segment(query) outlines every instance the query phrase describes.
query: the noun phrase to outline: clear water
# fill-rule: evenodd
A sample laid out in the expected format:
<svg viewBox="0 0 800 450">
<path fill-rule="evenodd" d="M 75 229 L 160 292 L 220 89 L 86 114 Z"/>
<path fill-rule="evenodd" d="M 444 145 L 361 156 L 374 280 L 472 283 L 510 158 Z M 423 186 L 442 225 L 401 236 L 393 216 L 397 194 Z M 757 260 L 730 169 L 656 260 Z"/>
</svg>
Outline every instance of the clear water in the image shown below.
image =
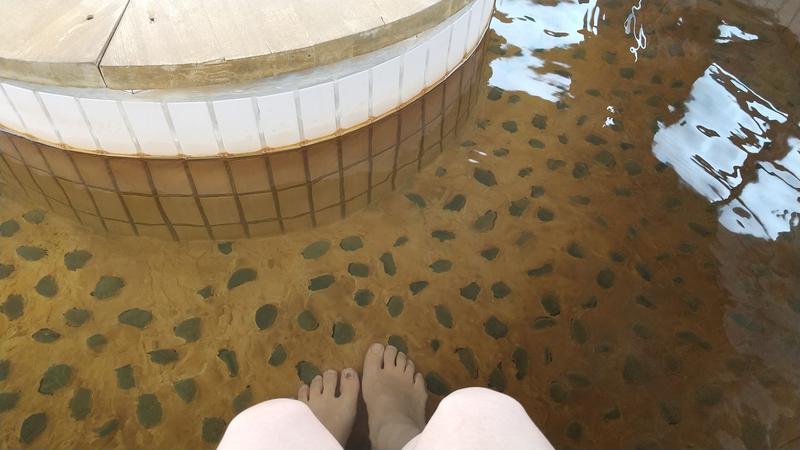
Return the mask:
<svg viewBox="0 0 800 450">
<path fill-rule="evenodd" d="M 259 240 L 184 243 L 95 235 L 50 213 L 38 214 L 16 198 L 0 197 L 0 302 L 0 447 L 15 447 L 28 438 L 38 447 L 211 448 L 235 412 L 263 399 L 293 395 L 299 383 L 319 369 L 357 365 L 370 342 L 385 340 L 405 348 L 429 381 L 431 412 L 443 393 L 463 386 L 490 386 L 516 397 L 557 447 L 792 447 L 800 445 L 800 134 L 798 119 L 800 62 L 794 39 L 759 13 L 734 1 L 643 1 L 629 21 L 634 1 L 555 1 L 499 0 L 487 43 L 484 93 L 474 123 L 462 140 L 393 197 L 336 225 Z M 363 434 L 356 434 L 353 445 L 364 446 Z"/>
</svg>

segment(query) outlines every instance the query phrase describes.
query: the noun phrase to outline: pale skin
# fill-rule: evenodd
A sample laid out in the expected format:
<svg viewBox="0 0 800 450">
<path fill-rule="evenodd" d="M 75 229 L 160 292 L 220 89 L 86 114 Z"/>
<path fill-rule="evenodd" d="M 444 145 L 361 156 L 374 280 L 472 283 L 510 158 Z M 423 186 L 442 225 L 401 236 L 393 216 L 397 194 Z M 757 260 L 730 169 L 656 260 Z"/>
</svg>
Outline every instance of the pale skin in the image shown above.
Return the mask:
<svg viewBox="0 0 800 450">
<path fill-rule="evenodd" d="M 425 406 L 427 395 L 423 375 L 415 371 L 415 365 L 407 356 L 393 347 L 375 343 L 369 348 L 365 356 L 363 370 L 363 380 L 360 386 L 357 372 L 351 368 L 342 370 L 341 375 L 332 369 L 314 378 L 309 385 L 302 385 L 298 392 L 298 400 L 305 402 L 318 419 L 343 447 L 351 432 L 356 414 L 358 395 L 360 389 L 367 407 L 370 440 L 373 449 L 400 449 L 425 427 Z M 337 397 L 337 384 L 339 393 Z"/>
</svg>

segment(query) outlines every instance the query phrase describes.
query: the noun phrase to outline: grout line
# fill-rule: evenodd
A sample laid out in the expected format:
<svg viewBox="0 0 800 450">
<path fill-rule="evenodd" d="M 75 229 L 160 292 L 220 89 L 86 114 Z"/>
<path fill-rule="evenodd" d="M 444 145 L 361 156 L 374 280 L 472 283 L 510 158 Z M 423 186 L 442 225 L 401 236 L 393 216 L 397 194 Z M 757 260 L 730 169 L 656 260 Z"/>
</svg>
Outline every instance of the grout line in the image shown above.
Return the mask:
<svg viewBox="0 0 800 450">
<path fill-rule="evenodd" d="M 138 156 L 143 156 L 142 148 L 138 139 L 131 125 L 130 120 L 124 107 L 121 101 L 114 101 L 118 108 L 124 123 L 134 144 L 136 151 Z"/>
<path fill-rule="evenodd" d="M 206 229 L 208 235 L 211 240 L 216 240 L 211 226 L 209 222 L 196 187 L 196 185 L 187 160 L 182 160 L 182 165 L 190 185 L 190 189 L 192 190 L 192 197 L 194 197 L 195 203 L 199 211 L 203 225 Z"/>
<path fill-rule="evenodd" d="M 67 158 L 70 160 L 71 164 L 77 175 L 86 192 L 89 197 L 94 208 L 97 216 L 100 221 L 103 228 L 107 233 L 108 229 L 106 224 L 105 219 L 101 214 L 95 198 L 88 186 L 73 157 L 72 152 L 66 151 Z"/>
<path fill-rule="evenodd" d="M 174 241 L 179 241 L 178 236 L 174 228 L 165 211 L 158 195 L 158 193 L 154 183 L 151 171 L 147 160 L 142 160 L 142 162 L 146 177 L 152 193 L 152 197 L 155 201 L 158 210 L 161 216 L 163 223 L 167 228 L 171 235 Z"/>
<path fill-rule="evenodd" d="M 367 205 L 371 204 L 372 200 L 373 167 L 374 162 L 373 159 L 373 140 L 374 126 L 370 126 L 368 129 L 368 153 L 367 157 L 368 163 L 368 175 L 367 198 Z"/>
<path fill-rule="evenodd" d="M 32 90 L 31 91 L 37 103 L 45 116 L 46 120 L 54 132 L 56 137 L 58 141 L 58 145 L 64 145 L 63 139 L 60 132 L 54 123 L 49 111 L 44 104 L 38 91 Z"/>
<path fill-rule="evenodd" d="M 310 216 L 312 223 L 312 227 L 317 227 L 314 205 L 313 192 L 312 187 L 312 183 L 310 179 L 310 170 L 308 158 L 308 149 L 306 148 L 301 151 L 302 155 L 304 169 L 305 175 L 305 185 L 307 186 L 308 200 L 308 204 L 310 211 Z"/>
<path fill-rule="evenodd" d="M 345 192 L 344 179 L 343 158 L 342 139 L 338 137 L 336 141 L 337 145 L 337 159 L 338 165 L 340 205 L 340 218 L 344 219 L 346 214 L 345 205 Z"/>
<path fill-rule="evenodd" d="M 49 162 L 42 151 L 40 146 L 41 145 L 35 142 L 32 142 L 34 146 L 37 150 L 44 163 L 48 173 L 49 177 L 53 178 L 67 201 L 67 205 L 72 209 L 73 213 L 80 224 L 84 224 L 70 198 L 67 194 L 62 184 L 61 180 L 55 178 L 55 174 Z M 62 151 L 59 149 L 53 149 L 57 151 Z"/>
<path fill-rule="evenodd" d="M 23 166 L 26 170 L 34 185 L 38 188 L 40 192 L 45 198 L 46 203 L 50 207 L 51 211 L 55 211 L 50 200 L 44 190 L 34 177 L 29 164 L 25 159 L 22 153 L 17 146 L 13 139 L 9 139 L 16 152 L 18 153 Z M 36 144 L 31 141 L 34 146 Z M 23 139 L 22 137 L 18 139 Z"/>
<path fill-rule="evenodd" d="M 275 185 L 274 181 L 274 177 L 273 173 L 272 168 L 271 158 L 269 154 L 265 154 L 264 161 L 265 166 L 267 171 L 268 179 L 268 183 L 273 199 L 276 214 L 279 224 L 281 232 L 285 232 L 285 227 L 281 213 L 280 201 L 278 196 L 278 192 Z"/>
<path fill-rule="evenodd" d="M 251 237 L 248 223 L 244 213 L 244 211 L 235 183 L 231 167 L 230 166 L 230 161 L 227 159 L 222 159 L 223 164 L 227 173 L 229 182 L 235 203 L 238 210 L 239 215 L 240 219 L 240 224 L 244 227 L 245 235 L 248 239 Z"/>
<path fill-rule="evenodd" d="M 6 155 L 2 152 L 0 152 L 0 158 L 6 166 L 9 171 L 15 180 L 21 188 L 27 197 L 31 198 L 30 194 L 25 186 L 21 181 L 17 175 L 13 170 L 10 165 L 6 159 Z"/>
<path fill-rule="evenodd" d="M 98 138 L 90 121 L 82 104 L 77 97 L 72 97 L 74 100 L 87 128 L 92 139 L 95 144 L 96 150 L 99 151 L 103 150 L 100 143 Z"/>
<path fill-rule="evenodd" d="M 16 115 L 20 123 L 23 132 L 29 134 L 28 127 L 20 112 L 18 110 L 16 106 L 6 91 L 3 83 L 0 83 L 0 91 L 5 97 L 8 103 Z"/>
<path fill-rule="evenodd" d="M 299 138 L 301 144 L 305 139 L 305 132 L 302 117 L 302 113 L 301 104 L 299 96 L 299 90 L 293 90 L 293 96 L 295 105 L 297 122 Z"/>
<path fill-rule="evenodd" d="M 178 138 L 176 130 L 169 110 L 167 105 L 163 102 L 164 101 L 160 102 L 161 108 L 163 113 L 174 144 L 178 152 L 178 156 L 184 156 L 182 146 Z"/>
<path fill-rule="evenodd" d="M 212 123 L 212 129 L 217 143 L 218 149 L 218 154 L 225 154 L 225 144 L 220 130 L 218 121 L 214 107 L 211 101 L 207 101 L 205 102 L 210 119 Z"/>
<path fill-rule="evenodd" d="M 129 208 L 121 192 L 115 175 L 111 167 L 109 158 L 106 156 L 102 156 L 105 164 L 106 169 L 115 191 L 126 215 L 128 219 L 128 222 L 131 226 L 136 236 L 140 236 L 136 223 L 133 218 Z"/>
<path fill-rule="evenodd" d="M 337 136 L 341 131 L 341 109 L 339 88 L 340 84 L 340 80 L 334 80 L 333 84 L 334 100 L 335 112 L 334 110 L 336 132 Z"/>
<path fill-rule="evenodd" d="M 261 114 L 261 110 L 255 97 L 250 97 L 251 104 L 256 121 L 256 126 L 258 131 L 261 150 L 264 151 L 268 150 L 265 134 L 263 128 Z"/>
</svg>

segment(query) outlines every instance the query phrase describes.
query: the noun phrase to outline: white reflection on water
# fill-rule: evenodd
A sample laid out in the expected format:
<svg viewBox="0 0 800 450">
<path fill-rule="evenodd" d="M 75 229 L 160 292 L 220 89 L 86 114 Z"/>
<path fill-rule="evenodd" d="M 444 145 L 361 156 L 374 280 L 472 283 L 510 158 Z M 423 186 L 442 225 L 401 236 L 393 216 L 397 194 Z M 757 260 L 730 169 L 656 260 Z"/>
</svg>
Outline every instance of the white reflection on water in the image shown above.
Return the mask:
<svg viewBox="0 0 800 450">
<path fill-rule="evenodd" d="M 753 34 L 747 33 L 735 26 L 727 24 L 723 21 L 719 26 L 719 36 L 715 41 L 716 43 L 725 44 L 738 41 L 750 41 L 757 40 L 758 36 Z"/>
<path fill-rule="evenodd" d="M 771 128 L 788 123 L 787 115 L 717 64 L 712 64 L 693 85 L 690 98 L 685 105 L 686 113 L 678 122 L 660 129 L 654 139 L 653 152 L 658 159 L 671 165 L 685 182 L 710 201 L 720 204 L 720 223 L 731 231 L 774 240 L 779 234 L 797 226 L 800 216 L 800 140 L 791 136 L 785 143 L 790 151 L 779 161 L 764 161 L 763 151 L 773 145 Z M 743 168 L 750 161 L 755 175 L 743 176 Z"/>
<path fill-rule="evenodd" d="M 491 27 L 510 44 L 522 49 L 522 54 L 514 56 L 510 55 L 492 60 L 492 76 L 488 83 L 503 89 L 523 91 L 546 100 L 554 102 L 558 101 L 559 95 L 568 91 L 571 83 L 569 77 L 543 70 L 545 61 L 536 56 L 535 52 L 559 47 L 564 48 L 580 43 L 588 36 L 597 34 L 600 21 L 602 16 L 596 0 L 580 3 L 576 0 L 564 1 L 554 5 L 544 5 L 528 0 L 502 0 L 497 2 L 497 10 L 508 17 L 510 24 L 495 18 Z M 528 22 L 520 27 L 520 21 Z"/>
</svg>

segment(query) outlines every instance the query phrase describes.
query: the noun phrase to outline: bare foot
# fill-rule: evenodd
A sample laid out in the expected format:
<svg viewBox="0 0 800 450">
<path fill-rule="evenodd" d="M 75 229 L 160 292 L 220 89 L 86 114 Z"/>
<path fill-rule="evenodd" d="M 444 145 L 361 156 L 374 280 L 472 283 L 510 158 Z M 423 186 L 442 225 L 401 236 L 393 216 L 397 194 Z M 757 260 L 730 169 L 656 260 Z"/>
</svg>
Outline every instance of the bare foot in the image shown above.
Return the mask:
<svg viewBox="0 0 800 450">
<path fill-rule="evenodd" d="M 362 393 L 366 404 L 368 416 L 370 440 L 373 450 L 400 449 L 414 437 L 420 433 L 425 425 L 425 406 L 427 395 L 423 376 L 415 371 L 414 363 L 403 353 L 398 353 L 397 348 L 376 343 L 371 346 L 367 352 L 364 360 Z"/>
<path fill-rule="evenodd" d="M 342 371 L 341 380 L 335 370 L 327 370 L 322 376 L 318 375 L 312 379 L 310 386 L 305 384 L 300 387 L 298 393 L 298 400 L 307 404 L 318 419 L 343 447 L 351 433 L 356 413 L 359 388 L 359 380 L 356 371 L 350 367 Z M 338 381 L 340 396 L 336 396 L 337 386 Z"/>
</svg>

